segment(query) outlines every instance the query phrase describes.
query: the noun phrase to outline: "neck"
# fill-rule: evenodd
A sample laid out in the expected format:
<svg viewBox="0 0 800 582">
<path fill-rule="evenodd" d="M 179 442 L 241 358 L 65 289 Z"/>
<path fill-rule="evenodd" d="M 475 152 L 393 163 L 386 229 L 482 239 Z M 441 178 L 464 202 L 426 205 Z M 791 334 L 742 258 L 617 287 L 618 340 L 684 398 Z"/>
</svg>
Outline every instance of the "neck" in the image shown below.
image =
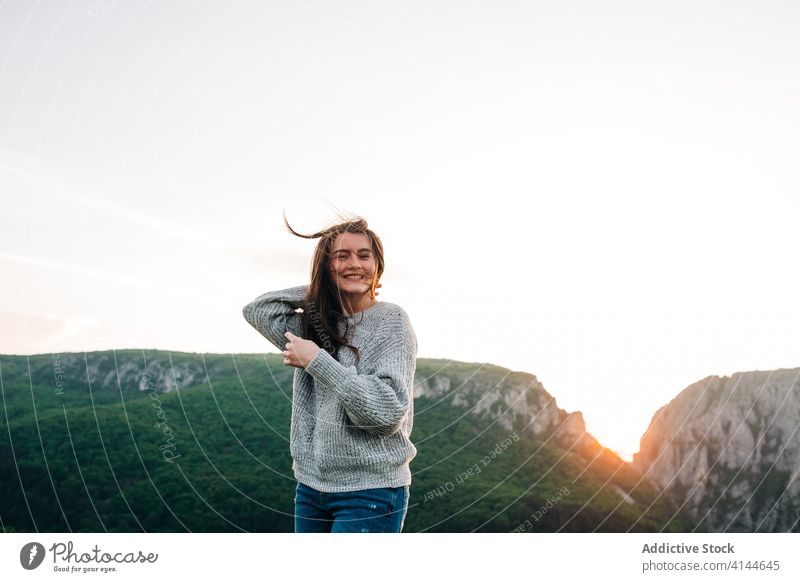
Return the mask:
<svg viewBox="0 0 800 582">
<path fill-rule="evenodd" d="M 343 296 L 342 298 L 343 308 L 345 312 L 345 315 L 350 315 L 367 309 L 377 303 L 377 299 L 370 297 L 368 293 L 366 293 L 358 297 Z"/>
</svg>

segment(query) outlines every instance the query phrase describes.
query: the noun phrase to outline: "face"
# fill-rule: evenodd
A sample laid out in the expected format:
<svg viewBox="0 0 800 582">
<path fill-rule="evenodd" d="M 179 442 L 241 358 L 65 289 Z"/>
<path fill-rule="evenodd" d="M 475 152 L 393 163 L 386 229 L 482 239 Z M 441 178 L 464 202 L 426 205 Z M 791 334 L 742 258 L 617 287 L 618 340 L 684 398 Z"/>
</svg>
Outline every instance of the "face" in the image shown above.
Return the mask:
<svg viewBox="0 0 800 582">
<path fill-rule="evenodd" d="M 346 232 L 338 234 L 332 245 L 330 263 L 331 274 L 333 279 L 342 293 L 359 295 L 369 291 L 375 270 L 375 259 L 369 239 L 365 234 Z M 346 277 L 350 275 L 356 275 L 356 277 Z"/>
</svg>

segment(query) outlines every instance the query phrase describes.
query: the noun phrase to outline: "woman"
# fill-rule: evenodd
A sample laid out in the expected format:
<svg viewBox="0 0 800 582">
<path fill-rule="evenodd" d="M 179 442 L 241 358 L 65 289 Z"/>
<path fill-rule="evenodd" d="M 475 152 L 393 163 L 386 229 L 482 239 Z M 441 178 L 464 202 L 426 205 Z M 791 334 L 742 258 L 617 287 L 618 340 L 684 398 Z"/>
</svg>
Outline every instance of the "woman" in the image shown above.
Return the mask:
<svg viewBox="0 0 800 582">
<path fill-rule="evenodd" d="M 242 309 L 245 319 L 284 354 L 284 364 L 294 368 L 290 445 L 294 475 L 297 480 L 295 499 L 295 532 L 401 532 L 408 506 L 411 477 L 409 465 L 417 450 L 410 440 L 413 423 L 413 382 L 416 365 L 417 339 L 407 314 L 399 305 L 375 299 L 384 267 L 383 244 L 362 218 L 344 221 L 314 234 L 304 235 L 294 231 L 283 216 L 290 233 L 303 238 L 319 238 L 313 260 L 310 284 L 264 293 Z"/>
</svg>

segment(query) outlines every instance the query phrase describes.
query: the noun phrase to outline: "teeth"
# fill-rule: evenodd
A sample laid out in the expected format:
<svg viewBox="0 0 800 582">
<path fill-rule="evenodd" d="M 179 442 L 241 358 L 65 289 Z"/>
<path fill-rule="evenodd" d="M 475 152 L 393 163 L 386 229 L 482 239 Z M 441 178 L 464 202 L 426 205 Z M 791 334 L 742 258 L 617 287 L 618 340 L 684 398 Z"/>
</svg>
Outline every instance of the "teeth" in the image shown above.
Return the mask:
<svg viewBox="0 0 800 582">
<path fill-rule="evenodd" d="M 352 279 L 361 279 L 364 277 L 360 275 L 350 275 L 345 277 L 345 278 Z"/>
</svg>

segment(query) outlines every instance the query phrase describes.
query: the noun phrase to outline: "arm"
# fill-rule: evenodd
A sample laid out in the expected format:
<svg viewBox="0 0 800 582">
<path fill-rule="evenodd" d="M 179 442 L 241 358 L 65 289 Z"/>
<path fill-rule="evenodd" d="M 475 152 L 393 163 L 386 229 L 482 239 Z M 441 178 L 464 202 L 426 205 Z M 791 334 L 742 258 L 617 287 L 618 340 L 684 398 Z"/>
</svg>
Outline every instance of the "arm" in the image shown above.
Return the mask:
<svg viewBox="0 0 800 582">
<path fill-rule="evenodd" d="M 296 335 L 301 336 L 301 314 L 294 312 L 298 308 L 303 307 L 304 300 L 308 285 L 303 285 L 280 290 L 267 292 L 258 297 L 243 308 L 243 316 L 248 322 L 277 348 L 284 351 L 287 340 L 283 333 L 290 331 Z"/>
<path fill-rule="evenodd" d="M 399 431 L 408 411 L 410 399 L 413 395 L 413 386 L 416 364 L 417 340 L 407 315 L 403 310 L 388 316 L 376 347 L 379 357 L 374 374 L 358 374 L 354 366 L 345 367 L 325 350 L 320 350 L 304 370 L 330 388 L 339 398 L 352 421 L 362 429 L 380 436 L 389 436 Z"/>
</svg>

